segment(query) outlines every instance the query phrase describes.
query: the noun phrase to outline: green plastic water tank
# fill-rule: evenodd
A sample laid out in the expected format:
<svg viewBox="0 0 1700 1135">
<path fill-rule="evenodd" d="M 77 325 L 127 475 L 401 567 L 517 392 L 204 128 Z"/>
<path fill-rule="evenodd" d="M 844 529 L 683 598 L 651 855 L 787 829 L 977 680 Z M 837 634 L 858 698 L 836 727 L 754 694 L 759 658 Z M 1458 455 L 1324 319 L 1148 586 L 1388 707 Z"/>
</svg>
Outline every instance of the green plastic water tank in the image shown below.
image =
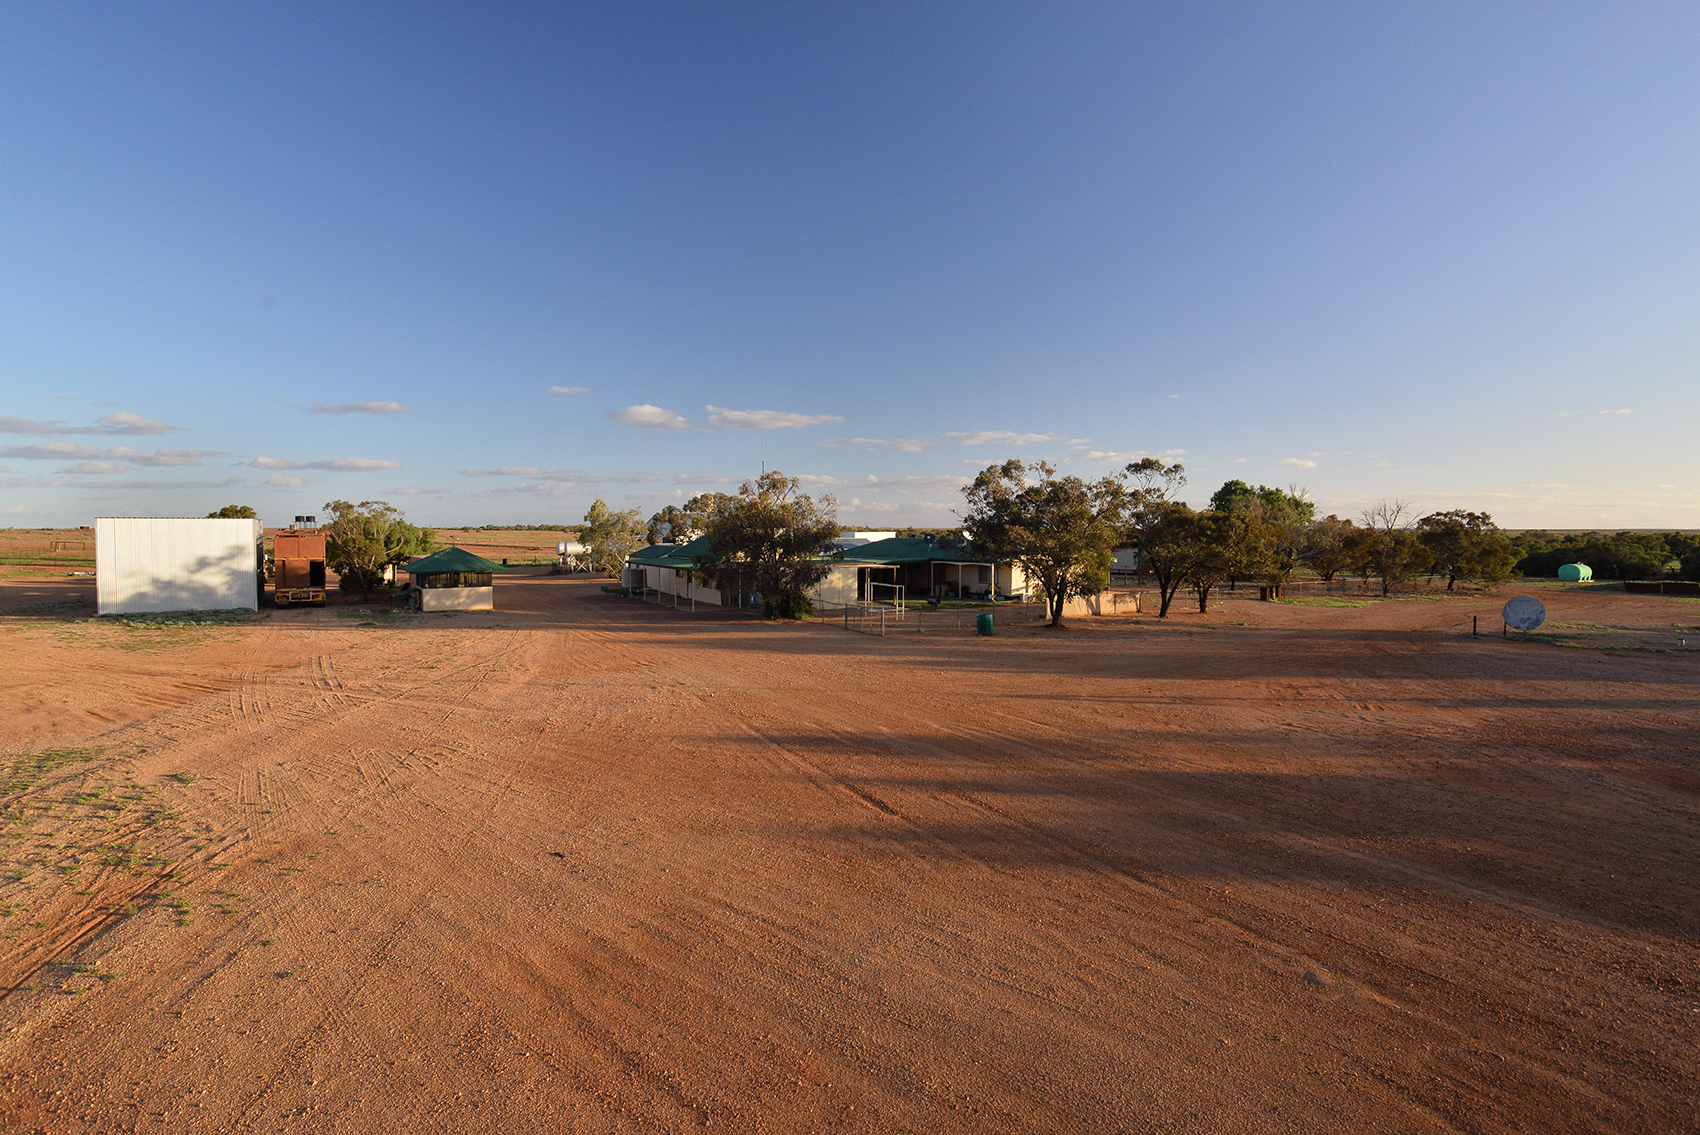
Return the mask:
<svg viewBox="0 0 1700 1135">
<path fill-rule="evenodd" d="M 1564 564 L 1558 570 L 1558 577 L 1561 581 L 1570 582 L 1590 581 L 1592 577 L 1591 569 L 1588 565 L 1580 563 Z"/>
<path fill-rule="evenodd" d="M 976 634 L 982 636 L 994 636 L 993 616 L 990 611 L 976 615 Z"/>
</svg>

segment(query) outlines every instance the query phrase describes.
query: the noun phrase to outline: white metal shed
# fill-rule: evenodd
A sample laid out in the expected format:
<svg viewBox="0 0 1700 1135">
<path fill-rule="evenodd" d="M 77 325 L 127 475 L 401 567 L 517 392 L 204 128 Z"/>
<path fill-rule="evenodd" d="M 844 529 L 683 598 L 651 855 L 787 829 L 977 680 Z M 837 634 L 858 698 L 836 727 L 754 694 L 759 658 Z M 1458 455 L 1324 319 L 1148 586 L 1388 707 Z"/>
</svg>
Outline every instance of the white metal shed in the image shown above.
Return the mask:
<svg viewBox="0 0 1700 1135">
<path fill-rule="evenodd" d="M 259 519 L 218 519 L 147 517 L 112 517 L 95 519 L 98 614 L 102 615 L 188 610 L 259 609 L 263 557 L 263 527 Z"/>
</svg>

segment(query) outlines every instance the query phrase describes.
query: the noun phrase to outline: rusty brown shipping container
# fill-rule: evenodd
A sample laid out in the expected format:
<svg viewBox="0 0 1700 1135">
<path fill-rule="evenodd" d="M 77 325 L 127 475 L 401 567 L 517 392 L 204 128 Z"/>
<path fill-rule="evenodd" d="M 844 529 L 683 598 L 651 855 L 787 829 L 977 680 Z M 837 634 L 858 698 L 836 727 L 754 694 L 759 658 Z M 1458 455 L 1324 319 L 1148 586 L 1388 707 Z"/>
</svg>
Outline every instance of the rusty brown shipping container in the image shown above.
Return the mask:
<svg viewBox="0 0 1700 1135">
<path fill-rule="evenodd" d="M 277 606 L 308 604 L 324 604 L 326 600 L 325 536 L 320 533 L 308 531 L 279 532 L 274 538 L 273 558 L 274 568 L 274 601 Z"/>
</svg>

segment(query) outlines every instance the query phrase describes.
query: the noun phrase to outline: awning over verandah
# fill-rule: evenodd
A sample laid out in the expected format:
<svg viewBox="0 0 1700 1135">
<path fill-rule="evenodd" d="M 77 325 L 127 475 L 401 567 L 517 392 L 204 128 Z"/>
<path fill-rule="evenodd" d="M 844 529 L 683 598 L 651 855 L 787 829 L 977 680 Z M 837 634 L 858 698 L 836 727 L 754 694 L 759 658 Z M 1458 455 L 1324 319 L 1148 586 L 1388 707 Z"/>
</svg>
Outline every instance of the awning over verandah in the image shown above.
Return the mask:
<svg viewBox="0 0 1700 1135">
<path fill-rule="evenodd" d="M 999 565 L 988 557 L 978 555 L 971 544 L 942 545 L 935 537 L 895 537 L 852 548 L 832 557 L 833 561 L 868 569 L 858 583 L 858 598 L 868 598 L 866 584 L 870 582 L 904 587 L 907 597 L 987 598 L 993 595 L 1012 596 L 1022 591 L 1010 564 Z"/>
</svg>

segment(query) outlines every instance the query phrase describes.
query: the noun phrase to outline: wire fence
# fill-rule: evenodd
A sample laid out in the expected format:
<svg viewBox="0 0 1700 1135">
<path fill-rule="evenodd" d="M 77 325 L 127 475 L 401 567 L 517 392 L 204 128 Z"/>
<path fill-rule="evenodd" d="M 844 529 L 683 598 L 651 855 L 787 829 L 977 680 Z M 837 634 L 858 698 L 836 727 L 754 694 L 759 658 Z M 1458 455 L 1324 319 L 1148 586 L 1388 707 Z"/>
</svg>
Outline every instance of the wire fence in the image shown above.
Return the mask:
<svg viewBox="0 0 1700 1135">
<path fill-rule="evenodd" d="M 958 632 L 977 634 L 977 616 L 991 614 L 994 627 L 1042 622 L 1048 618 L 1045 603 L 1015 603 L 970 607 L 933 607 L 929 604 L 897 604 L 874 602 L 860 602 L 852 604 L 816 603 L 815 620 L 830 625 L 841 626 L 844 630 L 878 636 Z"/>
<path fill-rule="evenodd" d="M 1048 619 L 1046 603 L 1038 602 L 952 607 L 936 606 L 915 600 L 905 604 L 865 601 L 851 604 L 816 602 L 814 620 L 851 631 L 877 636 L 955 632 L 977 633 L 976 618 L 983 614 L 992 614 L 994 627 L 1043 622 Z M 696 611 L 698 606 L 693 596 L 647 588 L 620 589 L 621 594 L 636 601 L 683 611 Z M 752 609 L 704 603 L 701 610 L 723 612 Z"/>
</svg>

